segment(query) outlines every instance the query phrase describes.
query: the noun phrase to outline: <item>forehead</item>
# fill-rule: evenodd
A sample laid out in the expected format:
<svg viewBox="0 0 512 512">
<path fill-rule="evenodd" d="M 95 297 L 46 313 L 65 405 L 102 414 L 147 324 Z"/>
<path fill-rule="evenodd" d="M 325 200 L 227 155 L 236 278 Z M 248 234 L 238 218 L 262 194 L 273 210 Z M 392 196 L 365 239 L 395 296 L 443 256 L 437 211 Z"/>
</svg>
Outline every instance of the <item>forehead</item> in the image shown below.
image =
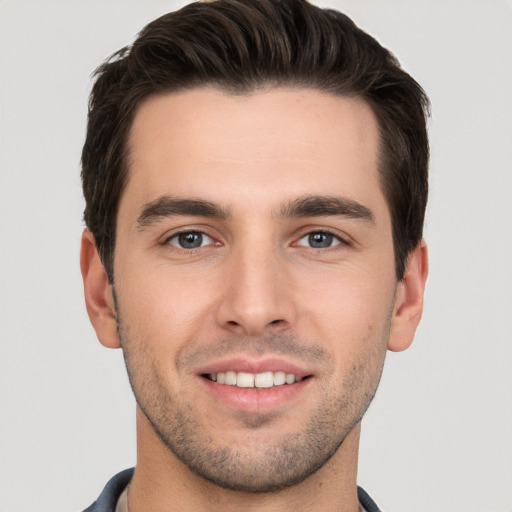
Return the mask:
<svg viewBox="0 0 512 512">
<path fill-rule="evenodd" d="M 276 88 L 251 94 L 235 95 L 209 87 L 151 97 L 138 108 L 129 137 L 129 180 L 121 202 L 144 204 L 164 194 L 199 197 L 216 202 L 238 203 L 242 205 L 258 205 L 281 202 L 305 194 L 348 194 L 358 202 L 375 202 L 375 195 L 381 195 L 378 183 L 378 126 L 371 108 L 361 99 L 336 96 L 313 90 Z"/>
</svg>

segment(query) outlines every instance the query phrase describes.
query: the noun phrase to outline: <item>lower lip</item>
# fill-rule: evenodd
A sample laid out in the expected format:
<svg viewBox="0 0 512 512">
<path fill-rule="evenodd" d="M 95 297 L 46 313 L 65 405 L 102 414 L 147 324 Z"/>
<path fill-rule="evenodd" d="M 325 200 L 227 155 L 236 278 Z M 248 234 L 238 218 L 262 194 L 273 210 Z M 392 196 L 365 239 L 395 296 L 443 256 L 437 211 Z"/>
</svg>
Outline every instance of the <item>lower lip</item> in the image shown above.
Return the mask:
<svg viewBox="0 0 512 512">
<path fill-rule="evenodd" d="M 218 383 L 207 379 L 203 377 L 199 377 L 203 383 L 209 390 L 213 394 L 229 406 L 236 409 L 247 412 L 268 412 L 287 403 L 295 398 L 307 388 L 311 384 L 312 376 L 293 384 L 286 384 L 269 388 L 243 388 Z"/>
</svg>

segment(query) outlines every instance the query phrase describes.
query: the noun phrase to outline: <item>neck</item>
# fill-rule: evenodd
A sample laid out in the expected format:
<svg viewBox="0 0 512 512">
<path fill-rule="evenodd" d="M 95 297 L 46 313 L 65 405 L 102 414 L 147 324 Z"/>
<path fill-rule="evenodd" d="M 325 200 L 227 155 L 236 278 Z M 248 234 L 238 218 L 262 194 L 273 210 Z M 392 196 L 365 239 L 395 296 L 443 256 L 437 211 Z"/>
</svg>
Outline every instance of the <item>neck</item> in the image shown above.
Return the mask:
<svg viewBox="0 0 512 512">
<path fill-rule="evenodd" d="M 360 431 L 360 424 L 353 428 L 337 451 L 324 466 L 300 483 L 278 491 L 255 493 L 229 490 L 210 482 L 189 469 L 185 464 L 175 457 L 156 435 L 143 413 L 137 409 L 137 466 L 130 486 L 129 499 L 129 512 L 141 512 L 149 509 L 153 512 L 206 512 L 215 509 L 231 512 L 237 512 L 241 509 L 248 512 L 271 511 L 288 512 L 320 512 L 336 510 L 346 512 L 357 512 L 359 508 L 356 483 L 358 450 Z"/>
</svg>

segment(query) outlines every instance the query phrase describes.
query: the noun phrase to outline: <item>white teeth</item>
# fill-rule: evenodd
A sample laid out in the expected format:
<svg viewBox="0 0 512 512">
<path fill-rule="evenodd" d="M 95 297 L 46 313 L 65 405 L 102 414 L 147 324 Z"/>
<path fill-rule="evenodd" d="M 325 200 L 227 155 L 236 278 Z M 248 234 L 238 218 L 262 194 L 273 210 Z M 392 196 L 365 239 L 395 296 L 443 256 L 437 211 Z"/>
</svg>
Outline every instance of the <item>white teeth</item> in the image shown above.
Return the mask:
<svg viewBox="0 0 512 512">
<path fill-rule="evenodd" d="M 297 377 L 293 374 L 281 371 L 273 372 L 264 372 L 257 374 L 242 372 L 227 371 L 227 372 L 210 373 L 208 376 L 211 380 L 220 384 L 224 384 L 244 388 L 270 388 L 274 386 L 280 386 L 286 384 L 291 384 L 302 381 L 301 377 Z"/>
<path fill-rule="evenodd" d="M 249 373 L 242 372 L 238 372 L 236 380 L 236 385 L 239 387 L 249 388 L 253 388 L 255 385 L 255 377 L 253 374 Z M 257 387 L 259 387 L 258 384 Z"/>
<path fill-rule="evenodd" d="M 282 385 L 286 383 L 286 374 L 287 373 L 280 371 L 274 373 L 274 385 Z"/>
<path fill-rule="evenodd" d="M 273 386 L 274 384 L 274 377 L 273 372 L 266 372 L 258 374 L 255 377 L 255 386 L 259 388 L 269 388 Z"/>
<path fill-rule="evenodd" d="M 295 375 L 291 374 L 286 374 L 285 381 L 288 384 L 293 384 L 295 381 Z"/>
<path fill-rule="evenodd" d="M 225 384 L 235 386 L 237 383 L 237 376 L 236 372 L 232 371 L 229 371 L 225 373 Z"/>
</svg>

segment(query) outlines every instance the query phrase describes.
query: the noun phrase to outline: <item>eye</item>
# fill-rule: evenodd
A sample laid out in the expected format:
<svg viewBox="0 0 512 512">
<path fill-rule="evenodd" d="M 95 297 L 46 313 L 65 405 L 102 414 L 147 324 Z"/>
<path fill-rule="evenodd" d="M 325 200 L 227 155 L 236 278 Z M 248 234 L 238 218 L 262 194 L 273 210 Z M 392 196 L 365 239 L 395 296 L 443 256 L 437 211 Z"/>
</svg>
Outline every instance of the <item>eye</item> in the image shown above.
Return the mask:
<svg viewBox="0 0 512 512">
<path fill-rule="evenodd" d="M 204 233 L 197 231 L 192 231 L 188 232 L 182 232 L 174 235 L 167 240 L 167 243 L 173 246 L 183 249 L 196 249 L 213 243 L 213 239 Z"/>
<path fill-rule="evenodd" d="M 341 238 L 328 232 L 317 231 L 309 233 L 299 239 L 298 244 L 299 246 L 308 247 L 315 249 L 324 249 L 339 245 L 344 242 Z"/>
</svg>

